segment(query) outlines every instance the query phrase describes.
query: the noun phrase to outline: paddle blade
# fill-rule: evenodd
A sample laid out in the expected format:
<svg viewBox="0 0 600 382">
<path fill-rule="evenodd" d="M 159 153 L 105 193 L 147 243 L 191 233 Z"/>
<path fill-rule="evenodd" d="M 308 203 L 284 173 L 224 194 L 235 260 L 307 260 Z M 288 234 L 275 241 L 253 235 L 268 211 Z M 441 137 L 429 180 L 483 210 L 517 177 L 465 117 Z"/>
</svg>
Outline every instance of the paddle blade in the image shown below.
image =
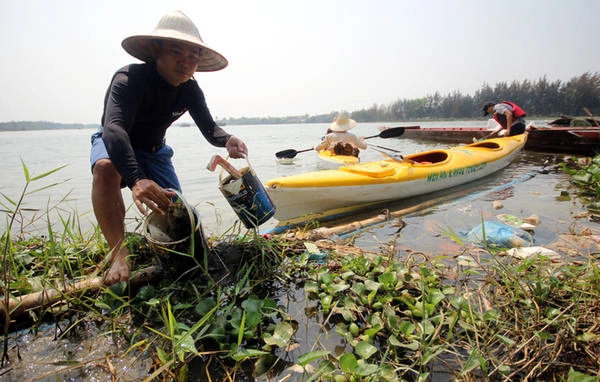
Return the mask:
<svg viewBox="0 0 600 382">
<path fill-rule="evenodd" d="M 286 150 L 285 150 L 278 152 L 275 154 L 277 158 L 293 158 L 297 155 L 298 151 L 293 149 L 288 149 Z"/>
<path fill-rule="evenodd" d="M 396 128 L 391 128 L 383 130 L 378 136 L 381 138 L 388 138 L 397 137 L 401 136 L 404 132 L 405 131 L 404 127 L 394 127 Z"/>
</svg>

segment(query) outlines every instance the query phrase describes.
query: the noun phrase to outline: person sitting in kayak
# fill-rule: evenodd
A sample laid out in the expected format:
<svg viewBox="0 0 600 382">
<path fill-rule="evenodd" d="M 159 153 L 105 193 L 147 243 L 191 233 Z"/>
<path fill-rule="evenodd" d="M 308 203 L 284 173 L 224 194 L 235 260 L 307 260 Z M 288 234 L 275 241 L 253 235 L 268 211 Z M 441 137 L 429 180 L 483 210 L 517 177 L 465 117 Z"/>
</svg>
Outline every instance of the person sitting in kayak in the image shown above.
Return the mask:
<svg viewBox="0 0 600 382">
<path fill-rule="evenodd" d="M 498 135 L 511 136 L 521 134 L 525 132 L 526 126 L 525 120 L 526 112 L 515 103 L 508 101 L 504 101 L 495 104 L 493 103 L 486 103 L 483 107 L 484 116 L 491 114 L 493 114 L 493 118 L 500 124 L 505 131 L 504 134 L 500 134 Z"/>
<path fill-rule="evenodd" d="M 330 132 L 324 136 L 322 141 L 317 145 L 314 148 L 317 152 L 323 150 L 329 150 L 336 155 L 349 155 L 358 156 L 361 149 L 366 149 L 367 145 L 362 137 L 358 137 L 348 131 L 355 127 L 358 124 L 354 120 L 349 118 L 345 115 L 337 115 L 329 128 Z"/>
</svg>

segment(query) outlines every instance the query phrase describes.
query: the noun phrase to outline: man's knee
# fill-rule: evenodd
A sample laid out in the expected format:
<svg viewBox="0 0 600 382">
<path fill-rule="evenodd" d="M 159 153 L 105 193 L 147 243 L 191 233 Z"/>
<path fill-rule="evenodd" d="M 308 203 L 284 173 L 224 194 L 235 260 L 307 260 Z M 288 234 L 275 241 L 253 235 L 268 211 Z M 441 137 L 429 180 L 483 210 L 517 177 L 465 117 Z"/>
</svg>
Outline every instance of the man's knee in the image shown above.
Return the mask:
<svg viewBox="0 0 600 382">
<path fill-rule="evenodd" d="M 94 165 L 92 169 L 93 179 L 93 183 L 99 182 L 106 183 L 108 182 L 113 183 L 120 183 L 121 178 L 118 172 L 111 161 L 108 159 L 99 159 Z"/>
</svg>

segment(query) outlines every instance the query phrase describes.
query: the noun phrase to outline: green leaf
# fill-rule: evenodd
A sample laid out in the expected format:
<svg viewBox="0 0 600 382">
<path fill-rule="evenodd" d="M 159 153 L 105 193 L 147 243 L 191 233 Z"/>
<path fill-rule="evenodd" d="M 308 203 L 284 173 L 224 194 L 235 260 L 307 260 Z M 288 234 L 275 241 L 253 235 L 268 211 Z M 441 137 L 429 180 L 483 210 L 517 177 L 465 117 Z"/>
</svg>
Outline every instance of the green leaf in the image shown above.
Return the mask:
<svg viewBox="0 0 600 382">
<path fill-rule="evenodd" d="M 297 364 L 303 367 L 304 367 L 314 360 L 328 356 L 331 352 L 327 350 L 316 350 L 318 351 L 313 351 L 302 354 L 297 358 Z"/>
<path fill-rule="evenodd" d="M 436 289 L 431 291 L 428 296 L 429 303 L 435 306 L 436 305 L 440 302 L 444 300 L 446 296 L 440 291 Z"/>
<path fill-rule="evenodd" d="M 381 286 L 381 284 L 375 281 L 367 279 L 365 282 L 365 287 L 366 285 L 367 290 L 376 292 Z"/>
<path fill-rule="evenodd" d="M 332 296 L 328 294 L 323 294 L 325 295 L 321 296 L 320 300 L 322 307 L 323 311 L 327 314 L 329 312 L 333 298 Z"/>
<path fill-rule="evenodd" d="M 263 339 L 267 345 L 272 345 L 277 346 L 281 348 L 285 348 L 290 343 L 294 330 L 291 324 L 287 322 L 279 322 L 276 326 L 273 334 L 267 333 L 263 333 Z"/>
<path fill-rule="evenodd" d="M 345 374 L 351 375 L 354 371 L 358 365 L 358 364 L 357 360 L 353 353 L 345 353 L 340 357 L 339 361 L 340 367 Z"/>
<path fill-rule="evenodd" d="M 377 290 L 372 290 L 367 296 L 367 301 L 369 305 L 372 305 L 374 301 L 377 294 Z"/>
<path fill-rule="evenodd" d="M 278 308 L 277 303 L 276 301 L 272 299 L 267 298 L 262 300 L 262 305 L 261 312 L 263 316 L 269 317 L 273 317 L 277 315 L 278 313 Z"/>
<path fill-rule="evenodd" d="M 534 331 L 535 334 L 541 339 L 551 339 L 552 337 L 552 335 L 548 333 L 540 331 Z"/>
<path fill-rule="evenodd" d="M 178 346 L 174 349 L 180 362 L 184 362 L 186 353 L 198 354 L 198 352 L 195 346 L 194 340 L 191 336 L 183 335 L 176 335 L 175 338 Z"/>
<path fill-rule="evenodd" d="M 146 305 L 151 306 L 158 306 L 160 303 L 160 299 L 156 298 L 151 298 L 150 300 L 146 301 L 145 302 Z"/>
<path fill-rule="evenodd" d="M 496 334 L 496 337 L 505 345 L 509 347 L 510 347 L 516 344 L 516 341 L 513 340 L 505 336 L 498 334 Z"/>
<path fill-rule="evenodd" d="M 142 300 L 147 301 L 154 297 L 155 293 L 155 287 L 151 285 L 146 285 L 142 287 L 141 287 L 136 296 Z"/>
<path fill-rule="evenodd" d="M 319 292 L 319 286 L 317 282 L 311 280 L 304 282 L 304 286 L 303 289 L 304 289 L 306 293 L 315 293 L 315 294 Z"/>
<path fill-rule="evenodd" d="M 361 358 L 366 359 L 367 359 L 377 352 L 377 348 L 368 342 L 366 341 L 360 341 L 355 347 L 355 351 Z"/>
<path fill-rule="evenodd" d="M 246 315 L 246 331 L 250 330 L 253 331 L 257 328 L 261 321 L 263 316 L 258 312 L 249 311 Z"/>
<path fill-rule="evenodd" d="M 470 371 L 481 367 L 482 363 L 482 359 L 481 355 L 478 350 L 475 348 L 470 351 L 469 357 L 464 364 L 462 371 L 463 373 L 470 372 Z"/>
<path fill-rule="evenodd" d="M 377 373 L 379 369 L 378 365 L 374 364 L 359 364 L 355 370 L 355 374 L 364 377 L 375 374 Z"/>
<path fill-rule="evenodd" d="M 364 283 L 359 282 L 352 284 L 351 290 L 357 294 L 358 296 L 362 296 L 367 290 L 367 289 Z"/>
<path fill-rule="evenodd" d="M 17 204 L 17 203 L 10 198 L 10 197 L 3 193 L 1 195 L 11 204 L 14 206 L 18 205 Z"/>
<path fill-rule="evenodd" d="M 27 183 L 31 182 L 31 180 L 30 176 L 29 171 L 25 163 L 21 157 L 21 162 L 25 179 Z"/>
<path fill-rule="evenodd" d="M 336 314 L 341 314 L 344 320 L 348 322 L 353 322 L 356 318 L 354 312 L 346 307 L 342 307 L 336 306 L 333 310 Z"/>
<path fill-rule="evenodd" d="M 350 286 L 344 282 L 339 282 L 330 286 L 330 288 L 327 288 L 333 293 L 339 293 L 344 291 L 350 288 Z"/>
<path fill-rule="evenodd" d="M 413 351 L 417 351 L 420 347 L 420 343 L 416 340 L 412 340 L 411 342 L 407 343 L 400 343 L 397 345 L 396 346 L 408 349 Z"/>
<path fill-rule="evenodd" d="M 322 283 L 326 285 L 328 285 L 332 283 L 334 279 L 334 275 L 328 272 L 325 272 L 319 275 L 319 281 Z"/>
<path fill-rule="evenodd" d="M 270 354 L 270 353 L 265 351 L 254 349 L 245 349 L 237 347 L 236 351 L 234 353 L 230 354 L 230 357 L 236 361 L 242 361 L 249 358 Z"/>
<path fill-rule="evenodd" d="M 166 352 L 162 349 L 161 348 L 157 348 L 157 355 L 162 364 L 165 364 L 171 360 L 171 358 L 170 354 Z"/>
<path fill-rule="evenodd" d="M 215 300 L 212 298 L 206 298 L 202 300 L 196 305 L 195 310 L 198 315 L 203 316 L 213 309 L 217 304 Z"/>
<path fill-rule="evenodd" d="M 330 375 L 336 370 L 336 367 L 331 361 L 327 360 L 326 361 L 322 361 L 318 366 L 318 367 L 312 374 L 310 378 L 305 381 L 307 382 L 320 381 L 324 380 L 321 376 Z"/>
<path fill-rule="evenodd" d="M 27 180 L 31 182 L 48 176 L 68 166 L 69 165 L 63 165 L 59 167 L 42 174 L 39 175 L 29 179 Z M 28 178 L 29 174 L 27 170 L 27 173 L 26 178 Z"/>
<path fill-rule="evenodd" d="M 585 332 L 577 336 L 576 339 L 579 341 L 586 342 L 590 342 L 597 341 L 600 337 L 600 335 L 587 331 L 589 332 Z"/>
<path fill-rule="evenodd" d="M 571 367 L 568 373 L 568 381 L 571 382 L 598 382 L 599 378 L 596 376 L 588 375 L 578 371 L 576 371 Z"/>
<path fill-rule="evenodd" d="M 397 279 L 395 274 L 391 272 L 386 272 L 378 276 L 378 281 L 385 286 L 386 289 L 392 289 L 396 286 Z"/>
<path fill-rule="evenodd" d="M 408 337 L 408 336 L 413 334 L 416 328 L 414 324 L 413 324 L 409 321 L 404 321 L 399 325 L 399 329 L 401 333 Z"/>
<path fill-rule="evenodd" d="M 263 301 L 259 299 L 255 296 L 250 296 L 250 297 L 242 302 L 241 306 L 249 312 L 260 312 L 262 308 L 263 304 Z"/>
</svg>

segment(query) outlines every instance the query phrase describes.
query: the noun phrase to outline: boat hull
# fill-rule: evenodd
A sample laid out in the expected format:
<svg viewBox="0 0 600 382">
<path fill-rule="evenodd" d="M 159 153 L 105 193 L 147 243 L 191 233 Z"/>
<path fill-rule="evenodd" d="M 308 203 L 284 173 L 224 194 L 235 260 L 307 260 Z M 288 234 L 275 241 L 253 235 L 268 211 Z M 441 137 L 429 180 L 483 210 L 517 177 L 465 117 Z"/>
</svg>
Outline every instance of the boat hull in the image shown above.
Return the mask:
<svg viewBox="0 0 600 382">
<path fill-rule="evenodd" d="M 524 148 L 533 151 L 567 153 L 585 155 L 594 155 L 600 151 L 600 127 L 591 127 L 587 128 L 563 126 L 552 126 L 550 127 L 538 127 L 531 130 Z M 406 129 L 403 135 L 403 139 L 407 138 L 411 139 L 453 143 L 469 143 L 483 138 L 493 131 L 483 127 L 433 127 L 431 128 L 422 128 Z"/>
<path fill-rule="evenodd" d="M 405 156 L 403 161 L 392 159 L 375 162 L 367 162 L 350 166 L 343 166 L 336 170 L 324 170 L 272 179 L 267 182 L 267 191 L 276 207 L 275 218 L 281 221 L 296 220 L 306 220 L 328 215 L 327 211 L 360 207 L 370 204 L 402 199 L 445 189 L 467 183 L 489 175 L 509 165 L 524 146 L 527 139 L 527 134 L 517 136 L 491 139 L 481 142 L 440 150 L 433 150 Z"/>
</svg>

